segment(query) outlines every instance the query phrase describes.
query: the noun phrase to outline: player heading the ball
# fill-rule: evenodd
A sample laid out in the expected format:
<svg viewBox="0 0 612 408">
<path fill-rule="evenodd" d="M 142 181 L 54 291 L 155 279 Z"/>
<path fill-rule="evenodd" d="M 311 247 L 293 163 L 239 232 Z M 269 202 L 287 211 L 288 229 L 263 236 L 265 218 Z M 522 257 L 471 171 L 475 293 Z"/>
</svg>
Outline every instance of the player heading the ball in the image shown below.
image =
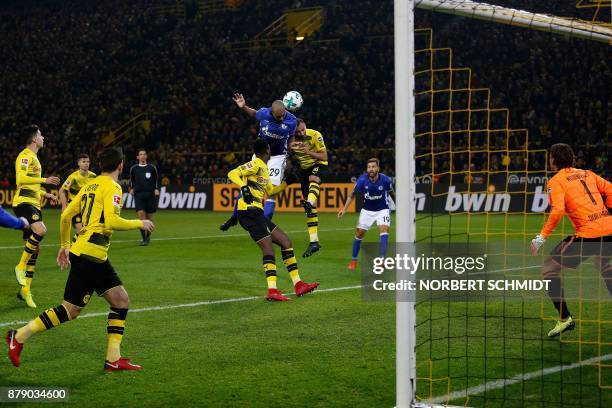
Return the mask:
<svg viewBox="0 0 612 408">
<path fill-rule="evenodd" d="M 267 166 L 271 183 L 275 186 L 280 185 L 283 179 L 287 161 L 288 141 L 293 136 L 297 126 L 297 118 L 291 113 L 287 111 L 282 101 L 276 99 L 270 107 L 263 107 L 258 110 L 249 107 L 246 103 L 244 96 L 237 92 L 233 97 L 235 104 L 250 116 L 255 118 L 259 123 L 259 137 L 269 145 L 271 154 L 267 162 Z M 274 197 L 268 197 L 264 205 L 264 216 L 271 219 L 275 209 L 276 203 Z M 237 208 L 235 204 L 232 217 L 219 227 L 222 231 L 226 231 L 237 223 Z"/>
</svg>

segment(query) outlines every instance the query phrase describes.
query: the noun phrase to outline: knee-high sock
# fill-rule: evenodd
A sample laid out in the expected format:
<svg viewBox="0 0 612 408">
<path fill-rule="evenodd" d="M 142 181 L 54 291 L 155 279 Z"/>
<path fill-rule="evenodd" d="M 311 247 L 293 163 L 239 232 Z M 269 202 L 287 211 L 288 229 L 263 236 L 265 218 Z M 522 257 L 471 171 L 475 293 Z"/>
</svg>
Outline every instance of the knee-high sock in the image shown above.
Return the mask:
<svg viewBox="0 0 612 408">
<path fill-rule="evenodd" d="M 146 238 L 146 231 L 141 229 L 140 231 L 143 242 Z"/>
<path fill-rule="evenodd" d="M 386 232 L 382 232 L 384 233 L 380 233 L 380 244 L 379 253 L 381 257 L 385 257 L 387 252 L 388 242 L 388 233 Z"/>
<path fill-rule="evenodd" d="M 64 305 L 60 305 L 56 307 L 48 309 L 17 331 L 16 340 L 21 343 L 25 343 L 29 338 L 35 334 L 52 328 L 70 320 L 70 315 Z"/>
<path fill-rule="evenodd" d="M 25 242 L 25 246 L 18 265 L 21 269 L 25 269 L 32 256 L 36 251 L 40 243 L 44 237 L 39 235 L 35 233 L 32 233 Z"/>
<path fill-rule="evenodd" d="M 125 327 L 125 322 L 128 311 L 128 309 L 124 309 L 111 307 L 111 310 L 108 315 L 107 326 L 107 339 L 108 343 L 106 359 L 107 361 L 112 362 L 119 360 L 121 356 L 120 347 L 124 333 Z"/>
<path fill-rule="evenodd" d="M 310 239 L 310 242 L 317 242 L 319 241 L 318 234 L 318 211 L 314 208 L 311 213 L 307 215 L 307 227 Z"/>
<path fill-rule="evenodd" d="M 354 240 L 352 250 L 352 260 L 357 260 L 359 251 L 360 251 L 361 241 L 362 243 L 362 238 L 359 238 L 355 237 Z"/>
<path fill-rule="evenodd" d="M 543 274 L 543 279 L 550 280 L 548 288 L 548 295 L 552 302 L 554 306 L 557 310 L 561 319 L 564 320 L 570 315 L 564 296 L 564 290 L 563 290 L 561 278 L 558 271 L 551 271 Z"/>
<path fill-rule="evenodd" d="M 277 202 L 273 199 L 268 198 L 265 202 L 264 207 L 264 216 L 269 219 L 271 220 L 274 214 L 275 207 Z"/>
<path fill-rule="evenodd" d="M 35 252 L 31 257 L 28 262 L 26 266 L 26 274 L 25 272 L 26 280 L 26 284 L 25 286 L 26 290 L 30 290 L 32 281 L 34 275 L 38 253 L 39 252 Z"/>
<path fill-rule="evenodd" d="M 320 193 L 320 182 L 310 181 L 309 184 L 309 190 L 307 199 L 313 206 L 317 205 Z"/>
<path fill-rule="evenodd" d="M 299 274 L 298 268 L 297 261 L 294 254 L 293 248 L 289 248 L 281 250 L 282 254 L 283 262 L 291 278 L 294 285 L 301 281 Z"/>
<path fill-rule="evenodd" d="M 277 279 L 277 271 L 275 257 L 274 255 L 263 255 L 263 267 L 267 281 L 268 289 L 277 289 L 276 283 Z"/>
</svg>

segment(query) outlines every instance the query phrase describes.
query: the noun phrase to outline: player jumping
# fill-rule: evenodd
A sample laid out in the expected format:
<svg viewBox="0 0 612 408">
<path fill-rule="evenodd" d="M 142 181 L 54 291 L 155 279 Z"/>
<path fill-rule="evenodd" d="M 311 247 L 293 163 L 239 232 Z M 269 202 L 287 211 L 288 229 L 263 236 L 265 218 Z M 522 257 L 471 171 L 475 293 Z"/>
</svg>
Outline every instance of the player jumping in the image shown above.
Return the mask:
<svg viewBox="0 0 612 408">
<path fill-rule="evenodd" d="M 612 207 L 612 184 L 590 171 L 573 168 L 575 157 L 570 145 L 560 143 L 552 146 L 550 150 L 550 168 L 557 172 L 548 182 L 550 213 L 541 231 L 531 242 L 531 251 L 534 256 L 566 214 L 574 226 L 575 234 L 568 236 L 554 248 L 542 266 L 543 279 L 550 280 L 548 294 L 559 314 L 560 319 L 548 333 L 548 337 L 554 337 L 575 327 L 575 323 L 565 301 L 560 272 L 562 268 L 576 269 L 580 263 L 594 256 L 608 290 L 612 296 L 612 266 L 610 262 L 612 251 L 612 217 L 609 212 Z M 605 203 L 602 196 L 606 197 Z"/>
<path fill-rule="evenodd" d="M 76 318 L 89 301 L 94 291 L 111 305 L 107 323 L 107 338 L 108 344 L 104 371 L 141 370 L 140 366 L 130 363 L 129 359 L 121 357 L 120 346 L 123 337 L 129 302 L 128 295 L 117 274 L 108 259 L 108 250 L 113 230 L 124 230 L 143 229 L 150 231 L 155 228 L 150 220 L 127 220 L 120 217 L 122 202 L 122 190 L 117 180 L 123 169 L 123 153 L 114 147 L 101 152 L 100 159 L 102 174 L 85 185 L 61 215 L 60 227 L 61 245 L 57 258 L 58 265 L 63 269 L 70 264 L 70 270 L 65 287 L 63 303 L 47 310 L 18 330 L 9 330 L 6 337 L 9 358 L 14 366 L 18 367 L 24 343 L 35 334 L 47 330 Z M 81 212 L 83 227 L 75 243 L 71 246 L 70 231 L 72 217 Z"/>
<path fill-rule="evenodd" d="M 276 301 L 286 301 L 291 299 L 286 297 L 277 289 L 276 284 L 277 277 L 274 244 L 280 245 L 284 264 L 292 280 L 296 296 L 302 296 L 312 291 L 318 287 L 318 283 L 307 283 L 302 281 L 299 275 L 297 261 L 294 254 L 291 241 L 287 235 L 268 218 L 263 215 L 263 198 L 265 194 L 273 195 L 283 190 L 287 185 L 285 181 L 276 186 L 272 185 L 266 163 L 270 157 L 270 149 L 267 142 L 259 138 L 255 143 L 254 147 L 255 159 L 232 170 L 228 173 L 229 179 L 241 188 L 242 195 L 238 202 L 238 221 L 260 247 L 263 255 L 263 266 L 268 286 L 267 300 Z"/>
<path fill-rule="evenodd" d="M 367 163 L 367 172 L 359 177 L 356 183 L 352 193 L 347 200 L 344 206 L 338 213 L 338 218 L 342 218 L 357 192 L 364 194 L 364 202 L 360 214 L 352 249 L 352 259 L 346 268 L 351 269 L 357 269 L 357 259 L 361 244 L 367 230 L 376 222 L 379 229 L 380 237 L 380 257 L 386 256 L 389 230 L 391 221 L 388 197 L 390 195 L 394 199 L 394 192 L 391 178 L 380 172 L 379 161 L 377 158 L 370 158 Z"/>
<path fill-rule="evenodd" d="M 302 196 L 304 198 L 301 202 L 305 210 L 307 217 L 307 225 L 310 241 L 309 245 L 302 257 L 308 257 L 320 250 L 318 234 L 318 216 L 317 207 L 320 191 L 321 178 L 327 174 L 328 156 L 325 144 L 321 133 L 316 130 L 307 128 L 304 120 L 298 118 L 298 123 L 295 135 L 295 141 L 291 143 L 291 149 L 294 153 L 300 167 L 300 180 Z"/>
<path fill-rule="evenodd" d="M 16 279 L 21 287 L 17 295 L 18 299 L 24 300 L 29 308 L 37 308 L 31 293 L 31 285 L 34 274 L 41 242 L 47 233 L 47 228 L 42 220 L 41 203 L 42 198 L 47 198 L 53 205 L 57 204 L 57 198 L 54 194 L 48 193 L 41 188 L 41 184 L 59 185 L 60 179 L 54 176 L 46 178 L 42 177 L 42 168 L 37 156 L 38 151 L 44 146 L 44 139 L 38 126 L 32 124 L 24 129 L 24 134 L 26 147 L 20 152 L 15 162 L 16 182 L 17 189 L 13 201 L 13 210 L 16 216 L 25 218 L 30 225 L 30 229 L 24 230 L 23 235 L 25 246 L 19 262 L 15 268 Z"/>
<path fill-rule="evenodd" d="M 80 154 L 77 162 L 79 169 L 70 174 L 62 185 L 59 191 L 59 198 L 63 212 L 83 186 L 97 175 L 93 172 L 89 171 L 90 165 L 90 157 L 86 154 Z M 74 241 L 82 226 L 81 214 L 77 214 L 72 220 L 72 225 L 75 231 Z"/>
<path fill-rule="evenodd" d="M 283 179 L 286 165 L 288 141 L 294 134 L 297 124 L 297 118 L 291 113 L 287 111 L 282 101 L 276 100 L 272 103 L 271 107 L 263 107 L 258 110 L 253 109 L 246 105 L 245 97 L 241 94 L 237 93 L 232 97 L 237 106 L 259 122 L 259 134 L 260 138 L 267 142 L 270 147 L 271 155 L 267 163 L 267 167 L 269 170 L 269 177 L 272 185 L 276 186 L 280 185 Z M 274 198 L 269 196 L 264 205 L 264 216 L 271 219 L 273 215 L 276 203 Z M 237 208 L 235 204 L 233 214 L 225 223 L 220 226 L 221 231 L 225 231 L 237 224 Z"/>
</svg>

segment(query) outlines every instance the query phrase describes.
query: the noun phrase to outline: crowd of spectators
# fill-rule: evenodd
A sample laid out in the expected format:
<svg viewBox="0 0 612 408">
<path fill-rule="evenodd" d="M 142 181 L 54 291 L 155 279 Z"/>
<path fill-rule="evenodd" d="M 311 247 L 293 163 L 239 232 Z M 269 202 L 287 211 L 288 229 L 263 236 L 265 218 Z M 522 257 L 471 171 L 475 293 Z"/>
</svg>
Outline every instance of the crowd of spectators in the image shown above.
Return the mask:
<svg viewBox="0 0 612 408">
<path fill-rule="evenodd" d="M 188 184 L 195 178 L 224 176 L 231 167 L 248 157 L 249 147 L 257 132 L 256 123 L 235 107 L 230 95 L 242 91 L 251 107 L 265 106 L 291 88 L 301 92 L 306 102 L 299 115 L 324 134 L 329 151 L 332 174 L 354 175 L 362 171 L 364 159 L 374 154 L 381 157 L 385 172 L 394 174 L 393 2 L 370 0 L 355 2 L 347 0 L 244 1 L 241 7 L 197 18 L 191 14 L 184 20 L 152 11 L 159 0 L 107 1 L 9 0 L 0 6 L 0 41 L 3 51 L 0 80 L 0 142 L 5 149 L 0 161 L 0 182 L 13 182 L 13 160 L 22 147 L 18 129 L 30 122 L 39 124 L 48 140 L 41 154 L 44 169 L 57 170 L 83 152 L 94 153 L 100 138 L 140 112 L 151 112 L 151 130 L 142 131 L 125 147 L 130 159 L 135 158 L 136 147 L 145 146 L 167 182 Z M 419 145 L 421 154 L 427 149 L 439 152 L 433 161 L 424 155 L 417 163 L 418 174 L 471 171 L 540 170 L 546 166 L 540 155 L 483 152 L 504 144 L 515 150 L 543 149 L 558 141 L 571 142 L 578 154 L 578 165 L 610 175 L 609 138 L 612 131 L 612 76 L 609 46 L 530 30 L 418 10 L 416 17 L 417 26 L 434 28 L 434 47 L 453 48 L 453 67 L 472 67 L 472 88 L 491 87 L 490 108 L 510 108 L 509 128 L 528 129 L 530 138 L 498 135 L 485 140 L 464 138 L 439 134 Z M 249 40 L 278 17 L 286 8 L 325 6 L 325 20 L 320 30 L 298 46 L 231 52 L 226 46 L 233 41 Z M 519 2 L 527 9 L 541 2 L 531 0 Z M 570 7 L 553 12 L 568 15 L 576 10 Z M 417 111 L 431 109 L 419 102 Z M 514 7 L 517 1 L 499 1 Z"/>
</svg>

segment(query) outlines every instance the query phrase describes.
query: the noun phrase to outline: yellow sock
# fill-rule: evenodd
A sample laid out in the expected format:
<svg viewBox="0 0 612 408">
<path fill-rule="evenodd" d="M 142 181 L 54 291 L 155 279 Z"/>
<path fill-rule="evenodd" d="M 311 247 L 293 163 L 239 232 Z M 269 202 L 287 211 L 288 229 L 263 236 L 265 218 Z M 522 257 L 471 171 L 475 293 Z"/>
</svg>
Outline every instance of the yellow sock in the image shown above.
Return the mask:
<svg viewBox="0 0 612 408">
<path fill-rule="evenodd" d="M 108 315 L 107 326 L 107 344 L 108 342 L 106 360 L 110 362 L 114 362 L 120 359 L 121 357 L 120 347 L 124 333 L 125 327 L 125 320 L 127 315 L 128 309 L 123 309 L 111 307 L 111 310 Z"/>
<path fill-rule="evenodd" d="M 310 181 L 309 186 L 309 191 L 307 199 L 312 205 L 314 207 L 316 207 L 320 193 L 320 185 L 318 182 Z"/>
<path fill-rule="evenodd" d="M 301 281 L 299 274 L 297 263 L 294 253 L 293 248 L 289 248 L 287 249 L 283 249 L 282 252 L 283 262 L 287 269 L 294 285 L 300 281 Z"/>
<path fill-rule="evenodd" d="M 276 275 L 272 275 L 266 277 L 268 288 L 269 289 L 277 289 L 276 283 L 277 281 L 277 277 Z"/>
<path fill-rule="evenodd" d="M 316 209 L 312 209 L 314 210 L 309 214 L 307 214 L 307 227 L 310 239 L 310 242 L 317 242 L 319 241 L 318 234 L 318 213 Z"/>
<path fill-rule="evenodd" d="M 276 270 L 275 255 L 263 255 L 263 266 L 267 281 L 268 289 L 276 289 L 277 274 Z"/>
<path fill-rule="evenodd" d="M 70 318 L 68 311 L 63 304 L 56 307 L 48 309 L 37 317 L 29 322 L 29 323 L 18 330 L 15 339 L 21 343 L 25 343 L 29 338 L 35 334 L 52 328 L 71 319 Z"/>
<path fill-rule="evenodd" d="M 18 265 L 20 269 L 25 269 L 29 263 L 30 259 L 35 256 L 38 247 L 43 238 L 44 237 L 32 232 L 25 242 L 25 246 Z"/>
</svg>

